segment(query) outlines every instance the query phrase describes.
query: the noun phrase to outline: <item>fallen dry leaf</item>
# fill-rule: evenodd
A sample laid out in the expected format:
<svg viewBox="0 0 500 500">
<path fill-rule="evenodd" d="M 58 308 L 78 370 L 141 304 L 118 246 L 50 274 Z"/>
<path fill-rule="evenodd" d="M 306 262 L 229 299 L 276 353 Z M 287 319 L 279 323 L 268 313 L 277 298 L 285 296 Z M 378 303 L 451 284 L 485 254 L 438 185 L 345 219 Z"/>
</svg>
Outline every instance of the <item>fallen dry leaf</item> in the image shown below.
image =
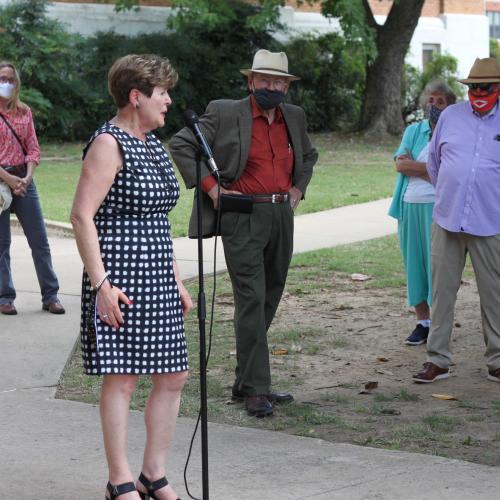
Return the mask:
<svg viewBox="0 0 500 500">
<path fill-rule="evenodd" d="M 366 383 L 363 390 L 359 391 L 359 394 L 372 394 L 374 390 L 378 388 L 378 382 L 376 381 L 370 381 Z"/>
<path fill-rule="evenodd" d="M 284 348 L 273 348 L 271 352 L 272 355 L 280 356 L 289 354 L 288 353 L 288 349 Z"/>
<path fill-rule="evenodd" d="M 354 281 L 366 281 L 370 279 L 371 279 L 371 277 L 367 275 L 358 273 L 355 273 L 351 274 L 351 280 Z"/>
<path fill-rule="evenodd" d="M 381 410 L 381 414 L 388 415 L 401 415 L 401 411 L 400 411 L 396 409 L 389 408 L 385 408 Z"/>
<path fill-rule="evenodd" d="M 446 394 L 432 394 L 431 396 L 436 399 L 445 400 L 457 400 L 457 398 L 455 396 Z"/>
<path fill-rule="evenodd" d="M 381 356 L 380 356 L 376 358 L 378 361 L 383 362 L 388 362 L 389 360 L 388 358 Z"/>
<path fill-rule="evenodd" d="M 393 376 L 394 374 L 394 373 L 388 370 L 378 369 L 376 369 L 376 372 L 380 374 Z"/>
</svg>

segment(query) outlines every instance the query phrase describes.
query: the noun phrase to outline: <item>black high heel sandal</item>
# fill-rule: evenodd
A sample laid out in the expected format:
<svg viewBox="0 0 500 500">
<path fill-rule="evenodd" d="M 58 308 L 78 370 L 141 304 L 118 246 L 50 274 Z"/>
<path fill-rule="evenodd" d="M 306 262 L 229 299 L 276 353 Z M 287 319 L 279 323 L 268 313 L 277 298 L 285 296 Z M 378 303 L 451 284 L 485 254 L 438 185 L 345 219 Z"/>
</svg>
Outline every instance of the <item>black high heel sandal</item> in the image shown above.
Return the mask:
<svg viewBox="0 0 500 500">
<path fill-rule="evenodd" d="M 147 493 L 143 493 L 139 490 L 137 490 L 142 500 L 158 500 L 158 497 L 153 493 L 156 491 L 168 485 L 169 484 L 166 477 L 161 478 L 155 481 L 151 481 L 143 475 L 142 471 L 139 477 L 139 482 L 147 489 Z M 176 499 L 180 500 L 180 498 Z"/>
<path fill-rule="evenodd" d="M 105 500 L 114 500 L 118 497 L 125 494 L 130 492 L 137 491 L 134 483 L 132 482 L 125 483 L 118 485 L 112 485 L 109 481 L 107 485 L 107 490 L 111 497 L 105 496 Z"/>
</svg>

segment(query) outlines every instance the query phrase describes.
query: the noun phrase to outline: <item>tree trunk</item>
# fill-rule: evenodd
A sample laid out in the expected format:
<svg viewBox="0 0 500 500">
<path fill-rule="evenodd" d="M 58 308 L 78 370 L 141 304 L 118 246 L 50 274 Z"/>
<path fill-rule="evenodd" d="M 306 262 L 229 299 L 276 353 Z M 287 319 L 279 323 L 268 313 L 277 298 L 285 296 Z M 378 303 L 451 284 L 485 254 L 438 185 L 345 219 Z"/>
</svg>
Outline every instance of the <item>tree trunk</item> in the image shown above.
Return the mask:
<svg viewBox="0 0 500 500">
<path fill-rule="evenodd" d="M 376 31 L 377 58 L 367 68 L 366 86 L 360 125 L 360 130 L 375 138 L 379 138 L 388 134 L 395 135 L 401 134 L 404 126 L 401 108 L 401 83 L 405 58 L 425 0 L 400 0 L 394 3 L 384 25 L 377 25 L 374 19 L 367 1 L 363 2 L 368 22 Z"/>
</svg>

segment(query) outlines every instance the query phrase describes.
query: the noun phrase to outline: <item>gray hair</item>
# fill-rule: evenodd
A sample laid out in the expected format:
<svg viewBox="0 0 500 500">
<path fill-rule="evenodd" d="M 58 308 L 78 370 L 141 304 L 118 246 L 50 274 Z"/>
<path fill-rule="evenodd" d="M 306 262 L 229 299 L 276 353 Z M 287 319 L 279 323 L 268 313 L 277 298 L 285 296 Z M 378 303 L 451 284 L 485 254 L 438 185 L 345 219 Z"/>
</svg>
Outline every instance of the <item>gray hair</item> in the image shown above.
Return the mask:
<svg viewBox="0 0 500 500">
<path fill-rule="evenodd" d="M 421 95 L 420 100 L 421 109 L 425 109 L 429 98 L 431 94 L 436 93 L 442 93 L 445 97 L 448 105 L 455 104 L 457 99 L 456 95 L 449 85 L 443 80 L 433 80 L 427 83 Z"/>
</svg>

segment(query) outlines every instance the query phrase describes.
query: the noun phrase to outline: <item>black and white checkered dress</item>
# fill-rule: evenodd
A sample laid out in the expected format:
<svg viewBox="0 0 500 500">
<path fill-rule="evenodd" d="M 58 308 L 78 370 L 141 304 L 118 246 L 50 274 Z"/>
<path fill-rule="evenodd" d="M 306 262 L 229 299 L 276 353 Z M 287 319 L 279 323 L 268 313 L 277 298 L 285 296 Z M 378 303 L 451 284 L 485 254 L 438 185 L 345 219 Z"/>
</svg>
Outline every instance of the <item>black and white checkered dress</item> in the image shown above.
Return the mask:
<svg viewBox="0 0 500 500">
<path fill-rule="evenodd" d="M 82 352 L 85 373 L 92 375 L 117 374 L 151 374 L 176 372 L 188 370 L 188 363 L 181 303 L 173 271 L 172 241 L 170 235 L 170 224 L 166 214 L 175 206 L 179 196 L 179 186 L 171 163 L 163 146 L 153 133 L 147 134 L 147 142 L 142 142 L 109 122 L 95 132 L 84 150 L 84 156 L 93 140 L 102 133 L 111 134 L 119 144 L 123 158 L 123 167 L 117 175 L 111 188 L 94 218 L 99 238 L 102 259 L 114 285 L 120 288 L 133 302 L 132 306 L 120 305 L 125 324 L 116 331 L 95 316 L 95 336 L 90 332 L 87 323 L 87 313 L 91 303 L 90 282 L 85 270 L 83 276 L 81 334 Z"/>
</svg>

